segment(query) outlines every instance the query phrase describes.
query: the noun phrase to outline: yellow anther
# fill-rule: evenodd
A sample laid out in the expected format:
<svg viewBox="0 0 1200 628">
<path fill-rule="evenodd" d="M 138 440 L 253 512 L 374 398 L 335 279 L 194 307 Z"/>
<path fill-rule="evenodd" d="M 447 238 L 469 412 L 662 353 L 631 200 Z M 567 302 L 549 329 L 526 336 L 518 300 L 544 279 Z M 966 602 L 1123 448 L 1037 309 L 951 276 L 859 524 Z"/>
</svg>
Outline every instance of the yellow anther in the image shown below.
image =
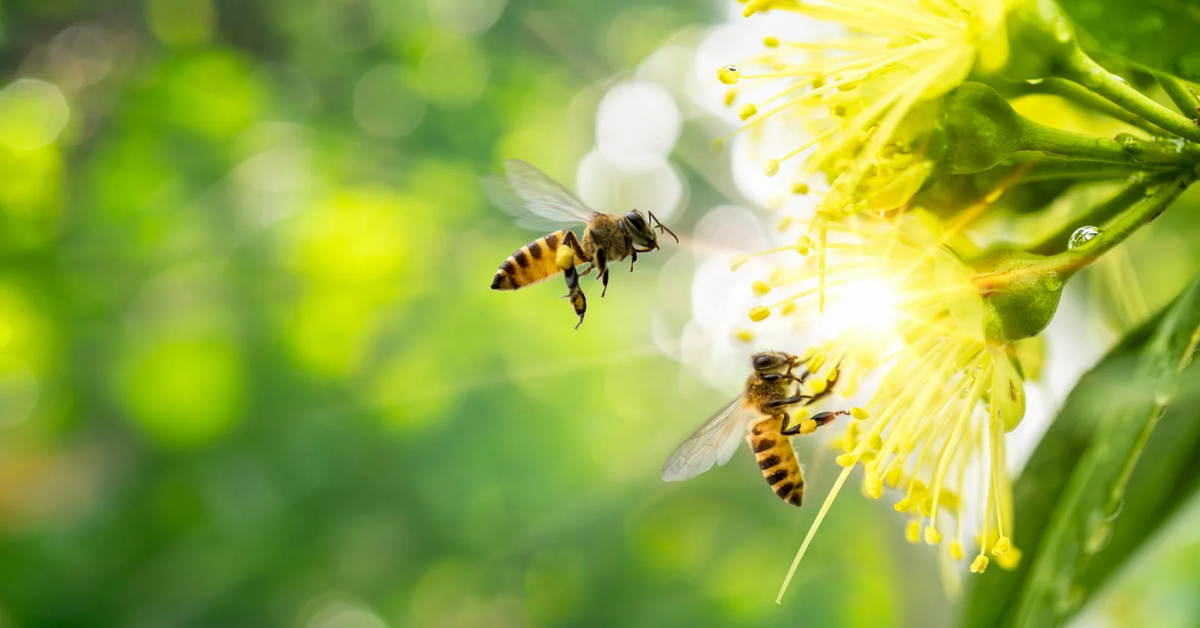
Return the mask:
<svg viewBox="0 0 1200 628">
<path fill-rule="evenodd" d="M 764 306 L 756 306 L 749 311 L 749 315 L 750 319 L 757 322 L 765 319 L 770 316 L 770 309 Z"/>
<path fill-rule="evenodd" d="M 789 315 L 798 310 L 794 303 L 789 301 L 783 305 L 780 309 L 781 315 Z"/>
<path fill-rule="evenodd" d="M 792 185 L 791 189 L 792 193 L 802 195 L 806 194 L 810 191 L 809 184 L 802 182 L 797 182 Z"/>
<path fill-rule="evenodd" d="M 802 255 L 807 255 L 812 246 L 812 241 L 806 234 L 798 238 L 795 246 L 798 252 Z"/>
<path fill-rule="evenodd" d="M 740 77 L 740 72 L 735 65 L 730 64 L 720 68 L 717 72 L 717 76 L 721 83 L 731 85 L 737 83 Z"/>
<path fill-rule="evenodd" d="M 743 342 L 752 342 L 755 336 L 754 333 L 750 330 L 742 328 L 735 331 L 735 337 L 739 340 Z"/>
<path fill-rule="evenodd" d="M 724 142 L 724 138 L 720 137 L 716 137 L 710 145 L 712 152 L 716 153 L 720 153 L 723 149 Z"/>
<path fill-rule="evenodd" d="M 816 421 L 811 419 L 808 419 L 801 422 L 800 425 L 799 433 L 805 435 L 813 433 L 818 427 Z"/>
<path fill-rule="evenodd" d="M 755 103 L 747 103 L 738 109 L 738 116 L 744 121 L 752 117 L 757 113 L 757 109 Z"/>
<path fill-rule="evenodd" d="M 757 280 L 752 283 L 752 290 L 755 295 L 759 297 L 765 296 L 767 294 L 771 291 L 771 286 L 765 282 Z"/>
<path fill-rule="evenodd" d="M 964 557 L 961 544 L 958 540 L 954 540 L 949 544 L 948 551 L 948 555 L 954 560 L 960 560 Z"/>
<path fill-rule="evenodd" d="M 850 412 L 853 418 L 860 420 L 864 420 L 870 417 L 869 413 L 865 410 L 859 407 L 852 407 Z M 876 447 L 877 450 L 882 446 L 882 441 L 879 447 Z M 880 437 L 877 434 L 876 438 Z"/>
<path fill-rule="evenodd" d="M 898 512 L 906 512 L 910 510 L 912 504 L 911 500 L 907 497 L 900 500 L 894 504 L 894 509 Z"/>
<path fill-rule="evenodd" d="M 828 373 L 826 373 L 825 378 L 830 384 L 837 380 L 839 373 L 838 368 L 830 369 Z"/>
<path fill-rule="evenodd" d="M 907 541 L 912 544 L 917 544 L 920 540 L 920 522 L 914 519 L 907 524 L 905 536 Z"/>
<path fill-rule="evenodd" d="M 744 255 L 736 255 L 730 259 L 729 264 L 731 271 L 735 271 L 743 265 L 749 260 L 748 256 Z"/>
<path fill-rule="evenodd" d="M 731 89 L 726 92 L 724 98 L 724 102 L 725 106 L 729 107 L 733 105 L 736 99 L 737 95 L 737 89 Z"/>
<path fill-rule="evenodd" d="M 899 486 L 903 479 L 903 471 L 899 468 L 893 468 L 885 474 L 884 481 L 888 486 L 894 488 Z"/>
<path fill-rule="evenodd" d="M 875 434 L 870 437 L 869 442 L 869 447 L 876 451 L 881 451 L 883 447 L 883 440 L 881 434 Z"/>
<path fill-rule="evenodd" d="M 925 529 L 925 542 L 930 545 L 937 545 L 942 539 L 941 533 L 932 525 L 931 525 Z"/>
<path fill-rule="evenodd" d="M 970 571 L 973 573 L 983 573 L 988 564 L 988 558 L 984 555 L 980 554 L 975 558 L 970 567 Z"/>
<path fill-rule="evenodd" d="M 773 36 L 768 36 L 764 38 L 763 43 L 764 46 L 770 48 L 775 48 L 779 46 L 779 39 Z"/>
<path fill-rule="evenodd" d="M 820 394 L 826 391 L 828 387 L 828 381 L 822 378 L 809 379 L 806 383 L 807 390 L 815 395 Z"/>
<path fill-rule="evenodd" d="M 836 460 L 837 464 L 843 467 L 849 467 L 854 465 L 857 459 L 853 454 L 845 453 L 837 456 Z"/>
<path fill-rule="evenodd" d="M 1014 569 L 1019 565 L 1022 555 L 1021 551 L 1017 548 L 1013 547 L 1006 552 L 996 557 L 996 561 L 999 566 L 1006 570 L 1010 570 Z"/>
<path fill-rule="evenodd" d="M 994 545 L 991 551 L 992 555 L 997 557 L 1006 553 L 1011 547 L 1011 540 L 1006 536 L 1001 536 Z"/>
<path fill-rule="evenodd" d="M 864 480 L 864 492 L 869 498 L 878 499 L 882 496 L 882 481 L 877 470 L 873 465 L 866 468 Z"/>
<path fill-rule="evenodd" d="M 919 510 L 921 514 L 927 517 L 932 516 L 932 508 L 933 500 L 931 495 L 925 494 L 919 502 Z"/>
<path fill-rule="evenodd" d="M 779 168 L 779 164 L 778 160 L 772 158 L 767 160 L 764 164 L 763 170 L 765 175 L 769 177 L 775 176 L 778 172 Z"/>
<path fill-rule="evenodd" d="M 806 365 L 809 372 L 814 372 L 819 371 L 826 361 L 826 356 L 822 353 L 816 353 L 808 360 Z"/>
<path fill-rule="evenodd" d="M 574 266 L 574 256 L 572 248 L 569 246 L 562 246 L 557 249 L 556 258 L 556 262 L 559 268 L 565 270 Z"/>
<path fill-rule="evenodd" d="M 792 221 L 792 216 L 785 216 L 781 218 L 776 227 L 776 231 L 782 232 L 786 231 L 791 225 Z"/>
</svg>

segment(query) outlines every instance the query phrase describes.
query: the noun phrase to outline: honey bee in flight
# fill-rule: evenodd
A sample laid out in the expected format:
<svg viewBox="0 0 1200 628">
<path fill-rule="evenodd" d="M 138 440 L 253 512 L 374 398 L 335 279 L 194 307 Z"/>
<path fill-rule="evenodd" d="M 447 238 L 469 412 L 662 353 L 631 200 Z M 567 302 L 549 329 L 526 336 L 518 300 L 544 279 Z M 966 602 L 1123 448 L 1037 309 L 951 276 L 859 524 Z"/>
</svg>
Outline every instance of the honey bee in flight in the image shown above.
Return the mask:
<svg viewBox="0 0 1200 628">
<path fill-rule="evenodd" d="M 752 357 L 754 371 L 747 380 L 743 392 L 710 418 L 672 453 L 664 465 L 661 476 L 664 481 L 680 481 L 696 476 L 715 465 L 723 465 L 731 458 L 743 434 L 749 429 L 747 439 L 765 479 L 778 497 L 795 506 L 801 506 L 804 493 L 804 478 L 789 437 L 801 433 L 802 422 L 791 424 L 790 408 L 806 406 L 821 400 L 833 391 L 833 380 L 823 392 L 811 395 L 800 394 L 800 388 L 810 374 L 807 367 L 798 377 L 792 370 L 807 362 L 796 356 L 780 352 L 762 352 Z M 852 414 L 848 411 L 820 412 L 811 418 L 817 427 L 827 424 L 838 416 Z"/>
<path fill-rule="evenodd" d="M 538 224 L 541 219 L 562 223 L 585 223 L 582 244 L 570 229 L 560 229 L 534 240 L 516 251 L 500 265 L 491 284 L 492 290 L 516 290 L 545 280 L 563 272 L 569 292 L 563 298 L 569 299 L 579 320 L 576 329 L 582 324 L 586 310 L 586 299 L 577 279 L 595 270 L 604 287 L 601 296 L 605 296 L 609 279 L 609 264 L 620 262 L 629 257 L 631 273 L 638 254 L 660 249 L 654 228 L 671 235 L 678 243 L 678 238 L 649 212 L 644 216 L 640 211 L 632 210 L 620 215 L 603 213 L 592 210 L 565 188 L 529 163 L 514 159 L 505 162 L 507 183 L 495 176 L 484 182 L 493 201 L 511 213 L 524 217 L 518 224 Z M 583 262 L 589 264 L 581 273 L 574 268 Z"/>
</svg>

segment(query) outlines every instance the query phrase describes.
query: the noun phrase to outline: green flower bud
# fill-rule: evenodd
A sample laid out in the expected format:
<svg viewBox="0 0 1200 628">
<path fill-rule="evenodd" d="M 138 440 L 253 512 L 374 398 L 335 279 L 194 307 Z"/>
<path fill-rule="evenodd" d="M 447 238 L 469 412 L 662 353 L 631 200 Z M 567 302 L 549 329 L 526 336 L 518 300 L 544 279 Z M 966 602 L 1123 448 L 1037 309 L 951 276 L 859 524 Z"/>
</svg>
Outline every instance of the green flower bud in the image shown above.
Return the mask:
<svg viewBox="0 0 1200 628">
<path fill-rule="evenodd" d="M 949 174 L 968 174 L 980 172 L 990 169 L 1021 148 L 1024 121 L 1001 95 L 992 88 L 980 83 L 966 82 L 947 94 L 943 111 L 943 124 L 946 134 L 946 148 L 944 158 L 944 167 Z"/>
<path fill-rule="evenodd" d="M 1047 271 L 1046 257 L 1017 250 L 1002 250 L 987 256 L 973 264 L 977 273 L 974 280 L 985 300 L 984 329 L 987 340 L 1000 344 L 1008 344 L 1021 339 L 1034 336 L 1044 330 L 1055 314 L 1067 276 L 1057 271 Z"/>
</svg>

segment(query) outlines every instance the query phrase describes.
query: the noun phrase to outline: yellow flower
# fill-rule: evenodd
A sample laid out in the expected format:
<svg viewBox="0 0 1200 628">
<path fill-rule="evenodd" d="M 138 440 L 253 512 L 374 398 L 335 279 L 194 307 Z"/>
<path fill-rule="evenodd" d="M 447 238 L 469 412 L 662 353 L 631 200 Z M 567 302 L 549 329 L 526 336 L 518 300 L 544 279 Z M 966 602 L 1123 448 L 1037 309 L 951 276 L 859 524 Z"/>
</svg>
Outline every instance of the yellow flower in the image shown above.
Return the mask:
<svg viewBox="0 0 1200 628">
<path fill-rule="evenodd" d="M 1003 566 L 1014 566 L 1019 553 L 1012 545 L 1011 485 L 1005 461 L 1005 433 L 1024 416 L 1023 381 L 1006 348 L 989 342 L 984 335 L 984 300 L 972 281 L 973 271 L 943 244 L 939 224 L 925 213 L 915 210 L 888 222 L 861 215 L 829 225 L 826 244 L 808 242 L 761 253 L 780 263 L 766 283 L 776 303 L 755 307 L 755 320 L 777 310 L 780 316 L 799 320 L 814 309 L 802 306 L 820 291 L 819 276 L 824 272 L 828 303 L 821 317 L 843 327 L 809 356 L 810 371 L 822 373 L 821 385 L 836 381 L 835 393 L 851 395 L 868 374 L 878 375 L 878 387 L 835 444 L 841 452 L 836 460 L 845 467 L 822 507 L 792 567 L 793 572 L 826 513 L 854 467 L 863 469 L 862 491 L 877 500 L 890 488 L 895 490 L 895 509 L 911 518 L 905 535 L 912 541 L 944 546 L 951 559 L 964 559 L 964 548 L 974 547 L 973 571 L 982 571 L 991 555 Z M 828 253 L 824 271 L 814 267 L 812 257 L 793 254 L 821 247 Z"/>
<path fill-rule="evenodd" d="M 743 13 L 748 16 L 769 10 L 787 11 L 840 25 L 847 31 L 843 37 L 821 41 L 788 41 L 788 31 L 765 38 L 763 52 L 741 69 L 729 64 L 716 72 L 721 83 L 768 83 L 767 95 L 752 102 L 737 103 L 744 91 L 733 92 L 728 104 L 736 104 L 744 124 L 735 134 L 773 119 L 796 120 L 810 135 L 809 139 L 785 154 L 767 160 L 762 168 L 773 177 L 788 160 L 805 155 L 804 165 L 794 170 L 799 180 L 823 171 L 831 184 L 828 194 L 818 207 L 818 218 L 826 221 L 867 209 L 892 210 L 907 201 L 935 169 L 936 143 L 929 141 L 939 114 L 938 98 L 961 83 L 974 68 L 985 72 L 1000 69 L 1008 55 L 1004 0 L 831 0 L 825 3 L 794 0 L 749 0 Z"/>
</svg>

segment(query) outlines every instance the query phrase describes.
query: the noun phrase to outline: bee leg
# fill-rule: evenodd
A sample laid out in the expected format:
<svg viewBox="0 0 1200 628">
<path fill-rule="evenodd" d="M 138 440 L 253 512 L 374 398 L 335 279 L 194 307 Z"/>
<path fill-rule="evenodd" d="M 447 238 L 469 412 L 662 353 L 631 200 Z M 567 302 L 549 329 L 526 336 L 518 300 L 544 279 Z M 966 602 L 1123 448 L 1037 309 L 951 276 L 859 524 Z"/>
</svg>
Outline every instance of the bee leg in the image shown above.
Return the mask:
<svg viewBox="0 0 1200 628">
<path fill-rule="evenodd" d="M 603 249 L 598 249 L 596 252 L 595 259 L 593 263 L 597 269 L 598 273 L 597 279 L 602 280 L 604 287 L 602 291 L 602 298 L 605 296 L 607 288 L 609 275 L 609 268 L 608 270 L 606 255 Z"/>
<path fill-rule="evenodd" d="M 832 412 L 822 412 L 817 414 L 812 417 L 812 420 L 815 421 L 818 427 L 825 425 L 834 420 L 837 416 L 850 415 L 850 411 L 836 411 Z"/>
<path fill-rule="evenodd" d="M 633 272 L 634 268 L 634 264 L 636 263 L 637 259 L 637 250 L 632 248 L 631 255 L 631 259 L 630 272 Z"/>
<path fill-rule="evenodd" d="M 584 294 L 578 283 L 578 274 L 573 267 L 564 268 L 564 276 L 569 290 L 568 294 L 561 297 L 569 300 L 579 320 L 575 327 L 576 331 L 582 323 L 586 312 L 586 299 Z"/>
</svg>

